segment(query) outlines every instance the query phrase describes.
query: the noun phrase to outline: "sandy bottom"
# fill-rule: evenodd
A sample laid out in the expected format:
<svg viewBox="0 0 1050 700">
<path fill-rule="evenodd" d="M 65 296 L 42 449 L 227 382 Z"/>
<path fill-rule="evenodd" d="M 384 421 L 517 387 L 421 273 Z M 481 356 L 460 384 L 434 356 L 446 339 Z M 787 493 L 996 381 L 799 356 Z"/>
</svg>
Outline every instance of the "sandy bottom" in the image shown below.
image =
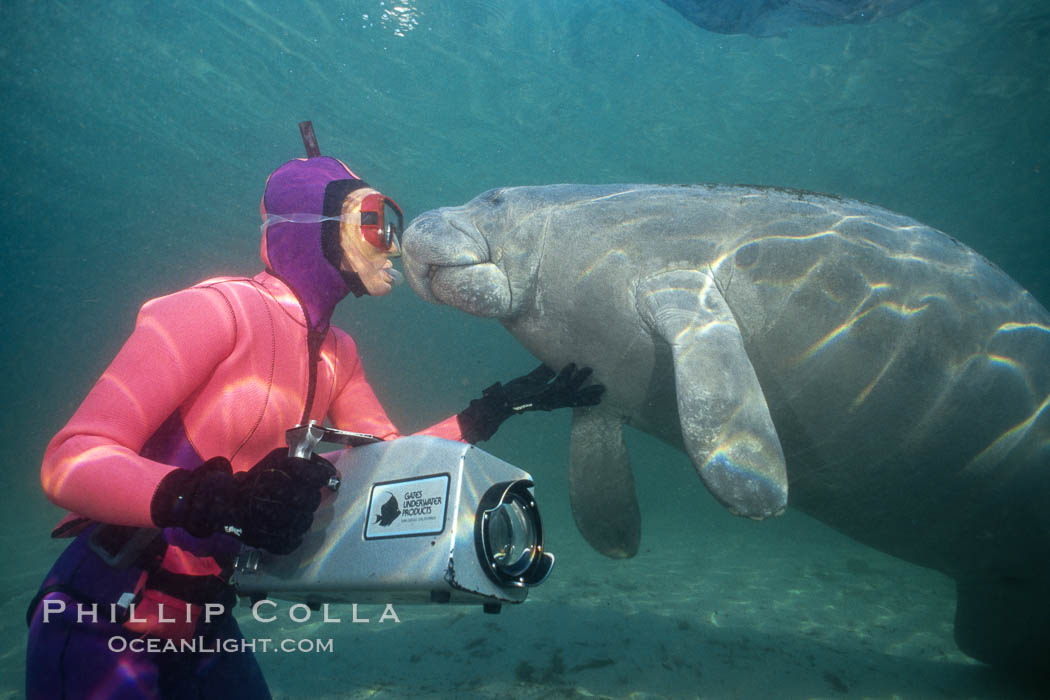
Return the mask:
<svg viewBox="0 0 1050 700">
<path fill-rule="evenodd" d="M 292 640 L 306 651 L 257 653 L 275 698 L 441 698 L 445 697 L 772 698 L 866 697 L 877 698 L 1039 698 L 1039 693 L 970 660 L 957 649 L 951 636 L 955 586 L 947 577 L 902 562 L 851 541 L 802 516 L 788 515 L 772 523 L 735 525 L 722 532 L 697 534 L 670 522 L 648 530 L 640 555 L 629 561 L 609 561 L 592 552 L 573 530 L 559 526 L 550 548 L 559 559 L 550 580 L 532 591 L 528 601 L 491 616 L 472 606 L 394 605 L 399 621 L 380 621 L 383 605 L 359 605 L 357 616 L 370 622 L 353 623 L 349 605 L 331 606 L 330 615 L 343 621 L 327 624 L 317 612 L 306 622 L 290 621 L 291 603 L 278 603 L 276 622 L 258 623 L 246 607 L 237 609 L 247 639 Z M 24 561 L 19 570 L 7 571 L 0 586 L 4 646 L 0 661 L 0 698 L 22 697 L 26 604 L 62 544 L 5 536 L 2 541 L 8 561 Z"/>
</svg>

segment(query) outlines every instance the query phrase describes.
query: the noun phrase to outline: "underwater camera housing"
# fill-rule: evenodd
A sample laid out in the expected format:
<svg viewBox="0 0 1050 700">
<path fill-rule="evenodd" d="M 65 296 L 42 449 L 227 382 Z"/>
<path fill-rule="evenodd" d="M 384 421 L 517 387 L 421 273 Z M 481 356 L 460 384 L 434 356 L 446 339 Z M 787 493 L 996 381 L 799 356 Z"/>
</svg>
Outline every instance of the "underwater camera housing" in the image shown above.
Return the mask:
<svg viewBox="0 0 1050 700">
<path fill-rule="evenodd" d="M 245 547 L 236 561 L 233 582 L 239 594 L 254 598 L 271 597 L 317 604 L 328 602 L 380 603 L 446 602 L 483 604 L 487 612 L 498 612 L 500 604 L 525 601 L 528 588 L 543 582 L 553 566 L 554 556 L 543 549 L 542 528 L 529 474 L 471 445 L 427 436 L 412 436 L 384 442 L 366 435 L 336 431 L 313 423 L 287 431 L 291 455 L 307 457 L 321 440 L 358 446 L 342 453 L 334 464 L 342 477 L 330 483 L 302 545 L 288 556 Z"/>
</svg>

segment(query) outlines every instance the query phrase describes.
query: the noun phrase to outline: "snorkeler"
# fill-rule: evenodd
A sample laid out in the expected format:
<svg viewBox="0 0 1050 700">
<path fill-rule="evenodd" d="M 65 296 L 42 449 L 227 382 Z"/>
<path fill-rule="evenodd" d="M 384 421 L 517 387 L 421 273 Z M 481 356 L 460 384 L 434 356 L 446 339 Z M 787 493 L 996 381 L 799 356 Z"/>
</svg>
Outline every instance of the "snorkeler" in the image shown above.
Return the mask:
<svg viewBox="0 0 1050 700">
<path fill-rule="evenodd" d="M 214 278 L 142 305 L 133 333 L 75 413 L 47 446 L 41 478 L 47 497 L 70 512 L 52 536 L 75 537 L 48 574 L 28 610 L 27 693 L 28 698 L 92 698 L 271 697 L 254 655 L 227 641 L 244 639 L 231 612 L 236 597 L 227 579 L 242 543 L 285 554 L 300 545 L 334 468 L 321 457 L 289 458 L 284 431 L 309 419 L 391 440 L 399 436 L 367 381 L 352 337 L 329 323 L 335 306 L 347 295 L 387 295 L 398 277 L 390 259 L 398 255 L 403 213 L 395 202 L 366 184 L 338 159 L 321 156 L 306 122 L 307 158 L 288 161 L 268 177 L 262 202 L 262 272 L 253 277 Z M 523 411 L 598 404 L 604 387 L 583 386 L 591 371 L 570 365 L 558 375 L 544 367 L 511 382 L 491 386 L 467 408 L 422 433 L 472 443 L 490 438 L 505 419 Z M 197 640 L 196 651 L 148 651 L 141 640 Z M 217 618 L 205 613 L 222 606 Z"/>
</svg>

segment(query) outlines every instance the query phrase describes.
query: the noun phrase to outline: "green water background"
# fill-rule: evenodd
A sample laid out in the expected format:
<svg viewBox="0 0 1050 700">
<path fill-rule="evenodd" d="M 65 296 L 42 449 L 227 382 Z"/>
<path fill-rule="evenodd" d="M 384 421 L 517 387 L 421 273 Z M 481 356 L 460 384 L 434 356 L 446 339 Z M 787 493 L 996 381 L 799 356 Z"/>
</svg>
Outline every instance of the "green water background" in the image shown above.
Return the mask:
<svg viewBox="0 0 1050 700">
<path fill-rule="evenodd" d="M 322 146 L 401 203 L 408 218 L 435 206 L 458 204 L 492 186 L 565 182 L 751 183 L 817 190 L 878 203 L 946 231 L 986 255 L 1046 304 L 1050 302 L 1047 203 L 1050 199 L 1050 9 L 1041 1 L 930 0 L 895 18 L 870 25 L 797 29 L 785 37 L 760 39 L 704 32 L 656 0 L 491 0 L 368 2 L 36 2 L 9 0 L 0 7 L 5 36 L 0 45 L 0 195 L 4 248 L 0 261 L 0 357 L 3 395 L 0 536 L 5 620 L 18 615 L 60 546 L 46 540 L 47 529 L 62 515 L 39 492 L 38 469 L 42 452 L 126 337 L 141 301 L 219 274 L 249 274 L 258 270 L 258 201 L 268 172 L 302 150 L 295 122 L 312 119 Z M 349 300 L 338 308 L 335 321 L 358 339 L 366 369 L 393 419 L 408 432 L 459 410 L 487 384 L 529 370 L 534 362 L 497 324 L 422 303 L 405 286 L 389 298 Z M 692 533 L 698 551 L 738 525 L 707 498 L 684 456 L 634 435 L 630 438 L 649 541 L 658 546 L 663 530 Z M 486 448 L 536 474 L 553 540 L 577 547 L 565 490 L 568 415 L 541 415 L 512 421 Z M 668 513 L 661 500 L 669 488 L 695 496 L 696 511 Z M 16 687 L 21 647 L 16 639 L 3 658 L 2 685 Z"/>
</svg>

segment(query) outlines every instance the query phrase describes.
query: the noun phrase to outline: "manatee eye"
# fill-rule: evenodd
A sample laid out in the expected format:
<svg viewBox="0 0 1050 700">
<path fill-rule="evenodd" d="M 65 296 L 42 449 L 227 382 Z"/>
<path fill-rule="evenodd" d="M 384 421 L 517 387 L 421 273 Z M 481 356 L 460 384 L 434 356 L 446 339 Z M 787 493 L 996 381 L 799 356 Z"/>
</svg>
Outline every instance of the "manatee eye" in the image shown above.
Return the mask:
<svg viewBox="0 0 1050 700">
<path fill-rule="evenodd" d="M 480 195 L 479 198 L 483 201 L 492 205 L 500 205 L 503 201 L 502 190 L 498 189 L 494 189 Z"/>
</svg>

